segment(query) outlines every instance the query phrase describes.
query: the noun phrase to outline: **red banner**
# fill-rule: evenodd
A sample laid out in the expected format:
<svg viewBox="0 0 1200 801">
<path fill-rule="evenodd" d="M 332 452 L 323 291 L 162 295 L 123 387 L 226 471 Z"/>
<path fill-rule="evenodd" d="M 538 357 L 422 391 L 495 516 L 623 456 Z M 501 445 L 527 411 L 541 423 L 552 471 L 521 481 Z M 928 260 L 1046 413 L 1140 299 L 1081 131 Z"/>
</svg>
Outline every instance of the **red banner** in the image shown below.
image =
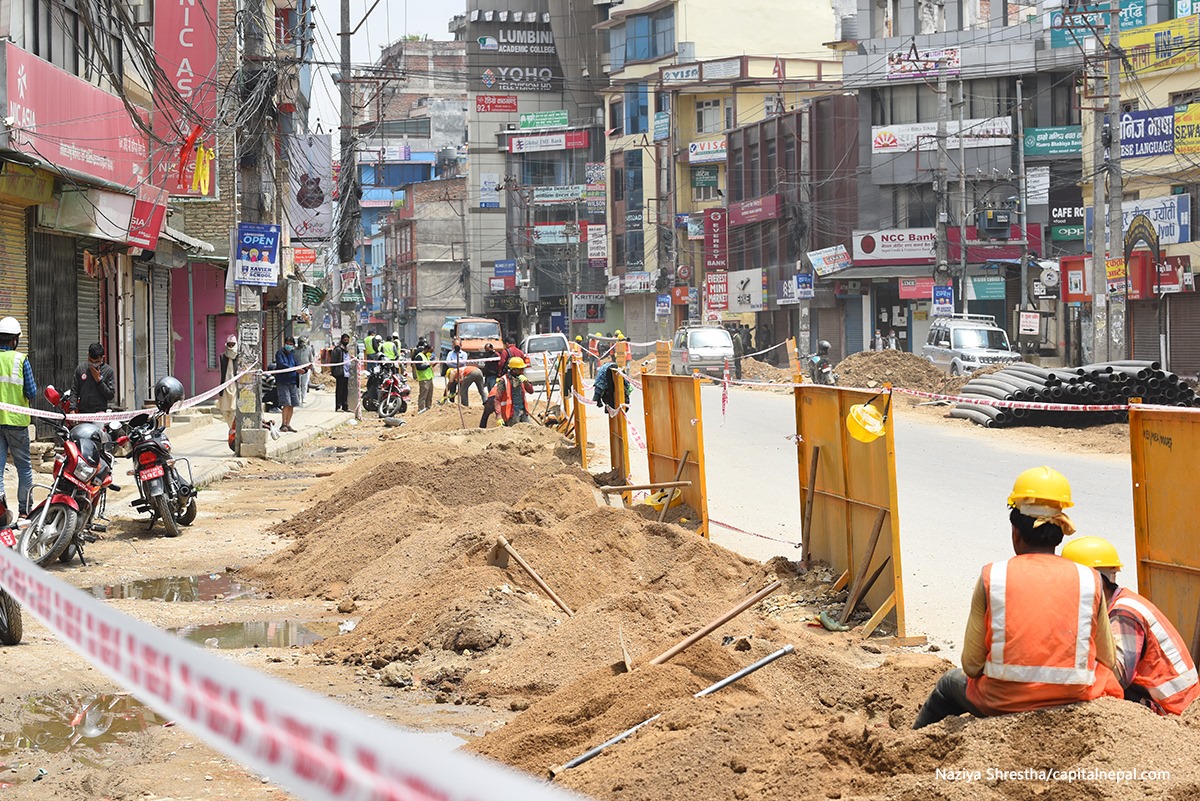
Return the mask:
<svg viewBox="0 0 1200 801">
<path fill-rule="evenodd" d="M 930 300 L 935 282 L 932 277 L 923 277 L 919 278 L 899 278 L 899 299 L 906 300 Z"/>
<path fill-rule="evenodd" d="M 706 271 L 728 269 L 727 244 L 727 235 L 728 214 L 725 208 L 714 208 L 704 211 L 704 254 Z"/>
<path fill-rule="evenodd" d="M 516 95 L 501 95 L 481 94 L 476 96 L 476 113 L 492 113 L 496 112 L 513 113 L 518 112 L 518 99 Z"/>
<path fill-rule="evenodd" d="M 155 155 L 155 183 L 164 187 L 174 196 L 215 197 L 217 190 L 215 151 L 217 138 L 210 132 L 217 113 L 217 0 L 180 0 L 176 2 L 162 2 L 154 4 L 154 39 L 157 64 L 166 76 L 167 85 L 155 87 L 154 129 L 156 136 L 173 144 Z M 183 152 L 187 141 L 198 124 L 202 129 L 189 152 Z M 178 167 L 182 156 L 185 166 L 181 180 L 178 174 Z"/>
<path fill-rule="evenodd" d="M 155 250 L 165 220 L 167 196 L 164 190 L 148 185 L 139 188 L 132 212 L 127 243 L 148 250 Z"/>
<path fill-rule="evenodd" d="M 731 203 L 729 207 L 729 224 L 734 225 L 743 225 L 779 218 L 781 205 L 779 195 L 768 195 L 749 200 Z"/>
</svg>

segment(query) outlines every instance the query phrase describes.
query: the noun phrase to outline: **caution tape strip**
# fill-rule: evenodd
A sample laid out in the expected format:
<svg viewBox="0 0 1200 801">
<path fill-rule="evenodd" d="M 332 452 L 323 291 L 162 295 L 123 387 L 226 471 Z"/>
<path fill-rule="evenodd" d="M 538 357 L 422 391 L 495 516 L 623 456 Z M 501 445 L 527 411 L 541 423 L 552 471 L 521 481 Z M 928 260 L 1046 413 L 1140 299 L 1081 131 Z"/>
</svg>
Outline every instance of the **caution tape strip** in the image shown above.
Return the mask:
<svg viewBox="0 0 1200 801">
<path fill-rule="evenodd" d="M 714 519 L 710 517 L 709 523 L 735 532 L 762 539 L 790 545 L 797 549 L 802 548 L 802 543 L 797 543 L 782 539 L 760 534 L 746 530 L 737 527 Z"/>
<path fill-rule="evenodd" d="M 444 748 L 419 733 L 401 730 L 331 700 L 223 658 L 118 611 L 57 579 L 8 548 L 0 548 L 0 584 L 45 626 L 98 669 L 163 716 L 172 719 L 217 750 L 300 797 L 314 801 L 480 801 L 487 798 L 520 801 L 566 801 L 581 798 L 483 759 Z"/>
</svg>

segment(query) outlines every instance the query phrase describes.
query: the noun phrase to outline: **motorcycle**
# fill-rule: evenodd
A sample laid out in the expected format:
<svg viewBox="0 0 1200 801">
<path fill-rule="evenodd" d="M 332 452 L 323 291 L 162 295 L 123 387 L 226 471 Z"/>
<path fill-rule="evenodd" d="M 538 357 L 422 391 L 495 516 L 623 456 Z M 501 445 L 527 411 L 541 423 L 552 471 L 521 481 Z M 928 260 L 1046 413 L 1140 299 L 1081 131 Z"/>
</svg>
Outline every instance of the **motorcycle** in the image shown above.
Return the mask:
<svg viewBox="0 0 1200 801">
<path fill-rule="evenodd" d="M 18 645 L 23 637 L 23 621 L 21 608 L 17 601 L 2 588 L 0 588 L 0 643 L 7 645 Z M 17 532 L 11 527 L 0 528 L 0 544 L 4 547 L 13 548 L 17 545 L 18 537 Z"/>
<path fill-rule="evenodd" d="M 382 368 L 378 362 L 368 362 L 368 368 L 367 383 L 361 401 L 363 409 L 368 412 L 373 412 L 380 409 L 380 392 L 384 377 Z"/>
<path fill-rule="evenodd" d="M 107 489 L 120 490 L 112 481 L 113 442 L 110 431 L 119 430 L 119 424 L 107 430 L 92 423 L 79 423 L 69 429 L 65 420 L 73 401 L 71 392 L 59 393 L 52 385 L 44 389 L 45 399 L 64 414 L 62 420 L 51 423 L 62 443 L 62 451 L 56 455 L 48 495 L 30 511 L 29 522 L 18 539 L 17 551 L 39 565 L 44 566 L 55 560 L 68 563 L 76 554 L 84 565 L 83 545 L 97 540 L 94 532 L 106 530 L 106 525 L 94 522 L 98 515 L 102 519 Z"/>
<path fill-rule="evenodd" d="M 404 377 L 399 370 L 392 367 L 383 379 L 379 389 L 378 413 L 381 418 L 392 417 L 406 412 L 411 391 Z"/>
<path fill-rule="evenodd" d="M 833 372 L 832 364 L 826 356 L 814 353 L 805 358 L 809 363 L 809 369 L 810 379 L 814 384 L 835 386 L 839 378 L 837 374 Z"/>
<path fill-rule="evenodd" d="M 135 510 L 151 514 L 150 527 L 158 518 L 163 521 L 167 536 L 176 537 L 182 533 L 180 526 L 190 526 L 197 514 L 196 491 L 189 459 L 171 456 L 171 445 L 161 422 L 167 410 L 160 404 L 157 414 L 140 414 L 129 421 L 127 438 L 134 467 L 132 471 L 140 496 L 131 503 Z M 187 467 L 186 482 L 177 468 L 181 464 Z"/>
</svg>

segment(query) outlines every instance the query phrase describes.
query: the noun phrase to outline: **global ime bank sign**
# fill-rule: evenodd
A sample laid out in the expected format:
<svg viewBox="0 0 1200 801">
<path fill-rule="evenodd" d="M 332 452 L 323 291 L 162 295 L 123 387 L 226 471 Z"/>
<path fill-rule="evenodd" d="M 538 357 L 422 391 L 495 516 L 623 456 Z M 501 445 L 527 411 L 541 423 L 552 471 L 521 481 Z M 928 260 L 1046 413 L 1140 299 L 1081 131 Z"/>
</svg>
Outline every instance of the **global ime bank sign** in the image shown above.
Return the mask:
<svg viewBox="0 0 1200 801">
<path fill-rule="evenodd" d="M 908 228 L 906 229 L 888 229 L 868 231 L 856 231 L 853 235 L 852 259 L 855 265 L 889 264 L 894 265 L 919 264 L 929 264 L 933 261 L 936 238 L 936 228 Z"/>
</svg>

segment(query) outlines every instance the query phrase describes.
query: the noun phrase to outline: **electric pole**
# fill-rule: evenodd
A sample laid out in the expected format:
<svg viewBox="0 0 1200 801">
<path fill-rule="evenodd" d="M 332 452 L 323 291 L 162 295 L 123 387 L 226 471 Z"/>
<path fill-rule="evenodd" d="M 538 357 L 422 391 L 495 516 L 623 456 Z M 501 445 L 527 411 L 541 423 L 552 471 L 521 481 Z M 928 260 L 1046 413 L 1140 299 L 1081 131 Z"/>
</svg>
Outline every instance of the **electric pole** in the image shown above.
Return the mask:
<svg viewBox="0 0 1200 801">
<path fill-rule="evenodd" d="M 1018 150 L 1019 198 L 1021 221 L 1021 235 L 1022 245 L 1020 267 L 1020 285 L 1019 310 L 1024 311 L 1030 308 L 1029 275 L 1028 196 L 1025 157 L 1023 101 L 1023 80 L 1018 78 L 1016 85 L 1017 146 Z M 1023 356 L 1028 352 L 1025 342 L 1020 342 L 1020 351 Z M 1018 317 L 1018 340 L 1020 341 L 1019 326 L 1019 314 Z"/>
<path fill-rule="evenodd" d="M 1109 249 L 1113 256 L 1124 256 L 1123 201 L 1123 180 L 1121 162 L 1121 113 L 1120 80 L 1122 57 L 1120 46 L 1120 16 L 1119 3 L 1113 3 L 1109 15 L 1110 38 L 1108 55 L 1109 123 L 1110 134 L 1108 168 L 1109 205 L 1108 209 L 1109 225 Z M 1113 298 L 1113 302 L 1108 304 L 1109 336 L 1109 359 L 1126 359 L 1125 310 L 1129 289 L 1128 264 L 1124 266 L 1125 288 Z M 1155 253 L 1153 257 L 1156 261 L 1159 255 Z"/>
<path fill-rule="evenodd" d="M 948 235 L 948 155 L 947 151 L 949 107 L 945 57 L 943 53 L 938 59 L 937 93 L 938 97 L 937 152 L 934 187 L 937 198 L 935 269 L 938 275 L 944 275 L 948 269 L 949 256 Z M 960 243 L 960 248 L 965 248 L 965 241 Z M 962 131 L 958 133 L 961 140 Z"/>
<path fill-rule="evenodd" d="M 967 285 L 968 285 L 967 269 L 968 263 L 967 232 L 968 204 L 966 186 L 965 153 L 965 102 L 964 81 L 960 78 L 958 88 L 959 169 L 960 213 L 959 230 L 960 234 L 959 277 L 958 289 L 960 296 L 959 304 L 963 314 L 967 314 L 969 310 Z"/>
<path fill-rule="evenodd" d="M 349 0 L 340 0 L 340 76 L 339 80 L 340 98 L 340 171 L 339 180 L 340 226 L 338 250 L 340 264 L 354 261 L 359 226 L 358 190 L 352 98 L 351 63 L 351 17 Z M 358 358 L 352 358 L 348 403 L 356 411 L 359 406 Z M 343 320 L 349 314 L 352 343 L 355 339 L 353 332 L 356 322 L 357 303 L 341 301 Z M 363 278 L 359 275 L 359 287 Z"/>
</svg>

